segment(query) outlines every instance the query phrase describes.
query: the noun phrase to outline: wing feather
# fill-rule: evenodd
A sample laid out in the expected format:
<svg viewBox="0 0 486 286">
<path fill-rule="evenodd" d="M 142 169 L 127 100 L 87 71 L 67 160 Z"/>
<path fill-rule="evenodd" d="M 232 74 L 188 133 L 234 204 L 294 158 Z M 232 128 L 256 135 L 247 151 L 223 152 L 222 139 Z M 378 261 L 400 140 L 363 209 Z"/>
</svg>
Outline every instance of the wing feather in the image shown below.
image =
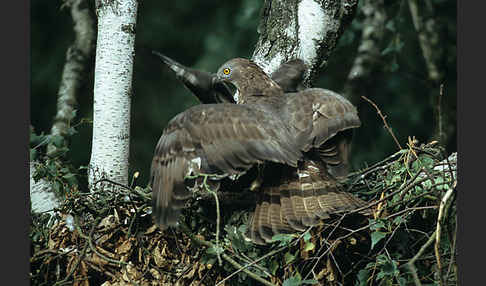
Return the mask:
<svg viewBox="0 0 486 286">
<path fill-rule="evenodd" d="M 280 119 L 261 109 L 246 105 L 224 104 L 210 104 L 195 106 L 176 116 L 169 123 L 156 146 L 151 168 L 151 180 L 153 193 L 154 213 L 157 223 L 163 228 L 177 224 L 178 213 L 191 194 L 184 184 L 184 178 L 190 174 L 205 174 L 225 176 L 242 173 L 254 165 L 267 161 L 296 166 L 302 154 L 292 140 L 292 135 Z"/>
</svg>

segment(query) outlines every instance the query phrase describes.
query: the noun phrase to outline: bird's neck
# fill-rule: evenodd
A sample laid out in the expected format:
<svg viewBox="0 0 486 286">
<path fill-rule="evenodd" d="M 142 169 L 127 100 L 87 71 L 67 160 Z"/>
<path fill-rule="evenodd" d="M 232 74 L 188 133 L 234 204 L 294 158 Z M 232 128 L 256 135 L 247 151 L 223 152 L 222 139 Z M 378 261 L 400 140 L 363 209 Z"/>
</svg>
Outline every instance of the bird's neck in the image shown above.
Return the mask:
<svg viewBox="0 0 486 286">
<path fill-rule="evenodd" d="M 283 90 L 277 85 L 262 85 L 257 84 L 253 85 L 247 85 L 243 88 L 237 90 L 233 97 L 234 97 L 235 102 L 240 103 L 251 103 L 260 101 L 264 98 L 274 97 L 283 95 Z"/>
</svg>

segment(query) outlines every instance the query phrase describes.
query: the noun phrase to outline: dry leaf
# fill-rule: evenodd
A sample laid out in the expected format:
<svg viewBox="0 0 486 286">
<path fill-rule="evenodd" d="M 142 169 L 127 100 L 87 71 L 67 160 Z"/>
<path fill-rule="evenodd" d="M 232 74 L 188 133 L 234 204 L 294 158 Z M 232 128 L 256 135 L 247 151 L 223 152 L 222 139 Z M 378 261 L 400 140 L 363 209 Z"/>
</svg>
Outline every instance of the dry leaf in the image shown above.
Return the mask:
<svg viewBox="0 0 486 286">
<path fill-rule="evenodd" d="M 149 271 L 154 278 L 158 280 L 162 279 L 161 278 L 161 275 L 160 274 L 156 269 L 152 268 Z"/>
<path fill-rule="evenodd" d="M 131 252 L 132 246 L 132 241 L 134 241 L 134 238 L 131 238 L 128 240 L 123 241 L 121 245 L 120 245 L 116 248 L 115 253 L 122 255 L 122 254 L 126 254 L 130 252 Z"/>
<path fill-rule="evenodd" d="M 150 234 L 154 232 L 156 229 L 157 231 L 157 225 L 154 224 L 154 225 L 147 229 L 145 233 L 146 234 Z"/>
<path fill-rule="evenodd" d="M 157 266 L 160 267 L 164 266 L 166 264 L 166 260 L 162 254 L 162 252 L 159 248 L 159 246 L 157 246 L 152 253 L 153 255 L 154 261 Z M 165 249 L 165 244 L 164 247 Z"/>
</svg>

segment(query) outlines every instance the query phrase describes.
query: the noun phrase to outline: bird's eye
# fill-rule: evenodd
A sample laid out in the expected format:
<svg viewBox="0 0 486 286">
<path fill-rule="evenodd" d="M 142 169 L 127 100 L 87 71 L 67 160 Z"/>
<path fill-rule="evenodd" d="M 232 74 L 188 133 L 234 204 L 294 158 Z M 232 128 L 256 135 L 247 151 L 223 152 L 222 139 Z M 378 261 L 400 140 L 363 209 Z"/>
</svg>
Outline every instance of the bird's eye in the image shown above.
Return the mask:
<svg viewBox="0 0 486 286">
<path fill-rule="evenodd" d="M 229 68 L 225 68 L 224 70 L 223 68 L 223 73 L 226 75 L 230 74 L 230 69 Z"/>
</svg>

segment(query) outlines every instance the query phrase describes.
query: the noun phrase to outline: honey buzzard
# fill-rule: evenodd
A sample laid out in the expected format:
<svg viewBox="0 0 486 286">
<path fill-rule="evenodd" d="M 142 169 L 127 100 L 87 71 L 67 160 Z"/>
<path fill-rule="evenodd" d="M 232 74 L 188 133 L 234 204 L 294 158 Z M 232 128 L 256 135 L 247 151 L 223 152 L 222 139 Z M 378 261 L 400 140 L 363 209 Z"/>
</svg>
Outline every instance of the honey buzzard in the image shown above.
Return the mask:
<svg viewBox="0 0 486 286">
<path fill-rule="evenodd" d="M 284 73 L 274 73 L 276 79 L 280 79 L 283 84 L 278 84 L 257 65 L 247 59 L 235 58 L 222 65 L 216 74 L 207 74 L 212 83 L 205 88 L 209 95 L 202 102 L 209 101 L 213 103 L 194 106 L 174 117 L 164 130 L 156 146 L 151 167 L 151 182 L 153 194 L 153 209 L 157 224 L 163 229 L 177 224 L 180 211 L 192 195 L 191 188 L 202 186 L 200 180 L 186 180 L 185 178 L 200 174 L 207 174 L 212 189 L 218 189 L 220 180 L 227 177 L 236 180 L 252 167 L 261 166 L 263 179 L 258 189 L 258 198 L 247 235 L 254 243 L 263 244 L 270 242 L 275 234 L 302 231 L 332 214 L 351 210 L 363 206 L 365 202 L 340 189 L 336 179 L 347 174 L 350 143 L 353 129 L 361 125 L 355 108 L 350 102 L 338 94 L 329 90 L 318 88 L 300 89 L 295 75 L 286 77 Z M 202 90 L 191 89 L 195 95 Z M 214 96 L 218 92 L 221 96 Z"/>
</svg>

